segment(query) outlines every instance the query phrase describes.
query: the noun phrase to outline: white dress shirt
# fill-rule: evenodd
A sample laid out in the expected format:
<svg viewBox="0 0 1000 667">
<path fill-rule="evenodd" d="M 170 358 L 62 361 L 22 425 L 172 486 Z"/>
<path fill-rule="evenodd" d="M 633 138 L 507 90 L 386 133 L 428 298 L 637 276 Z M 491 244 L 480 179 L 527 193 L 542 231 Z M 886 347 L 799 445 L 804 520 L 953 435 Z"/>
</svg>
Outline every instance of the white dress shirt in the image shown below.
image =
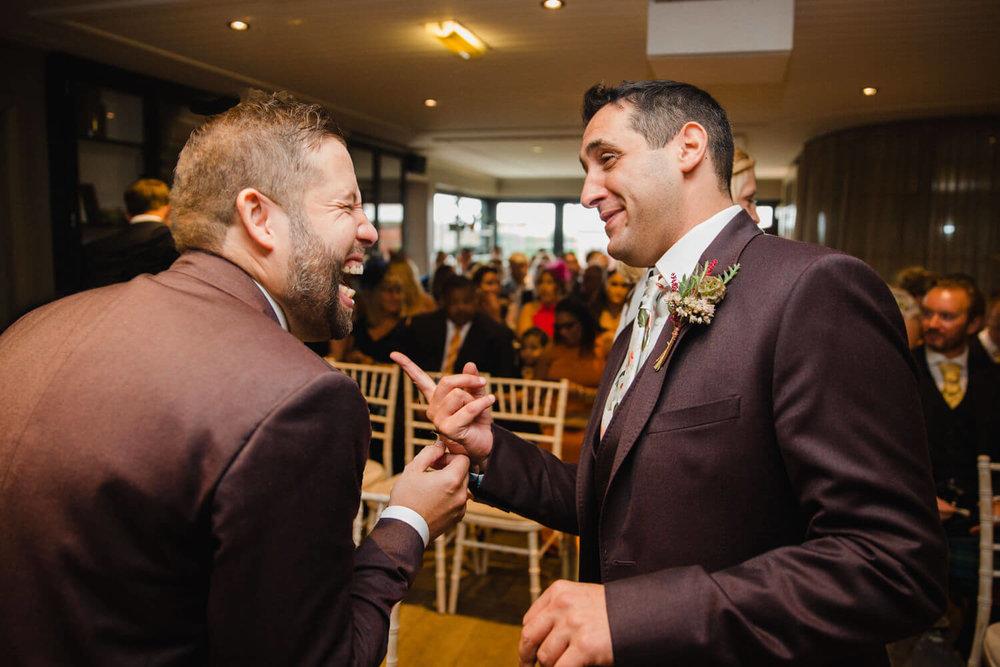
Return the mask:
<svg viewBox="0 0 1000 667">
<path fill-rule="evenodd" d="M 157 222 L 162 223 L 164 219 L 157 215 L 148 213 L 145 213 L 134 216 L 128 220 L 130 224 L 136 224 L 144 222 Z"/>
<path fill-rule="evenodd" d="M 1000 347 L 992 339 L 989 334 L 989 330 L 985 328 L 979 332 L 978 337 L 989 357 L 994 360 L 1000 359 Z"/>
<path fill-rule="evenodd" d="M 685 275 L 690 275 L 701 256 L 730 220 L 736 216 L 740 209 L 739 205 L 734 205 L 721 211 L 693 228 L 671 247 L 664 254 L 655 264 L 655 268 L 669 281 L 672 273 L 676 274 L 678 281 Z M 648 272 L 636 284 L 629 302 L 622 312 L 616 335 L 636 317 L 640 299 L 645 290 Z M 657 340 L 666 321 L 662 321 L 655 324 L 650 334 L 650 340 Z"/>
<path fill-rule="evenodd" d="M 399 520 L 411 526 L 421 536 L 425 549 L 430 541 L 429 527 L 425 519 L 416 511 L 404 506 L 392 505 L 383 510 L 380 519 L 385 518 Z M 280 306 L 260 283 L 254 280 L 254 282 L 261 291 L 271 306 L 281 326 L 285 331 L 289 331 L 287 320 Z"/>
<path fill-rule="evenodd" d="M 655 269 L 669 282 L 673 273 L 678 281 L 692 273 L 701 256 L 722 230 L 737 214 L 741 208 L 737 205 L 733 205 L 719 212 L 690 230 L 661 256 L 655 264 Z M 641 299 L 650 278 L 648 270 L 636 285 L 627 308 L 623 308 L 618 333 L 635 319 Z M 658 317 L 652 322 L 649 337 L 649 341 L 657 341 L 667 321 L 668 317 Z M 637 362 L 640 369 L 656 345 L 651 343 L 642 352 Z M 606 405 L 603 417 L 604 426 L 610 421 L 611 413 L 610 405 Z M 643 335 L 639 329 L 632 327 L 630 335 L 636 337 Z M 612 400 L 613 392 L 609 392 L 608 400 Z M 719 267 L 719 274 L 726 267 Z"/>
</svg>

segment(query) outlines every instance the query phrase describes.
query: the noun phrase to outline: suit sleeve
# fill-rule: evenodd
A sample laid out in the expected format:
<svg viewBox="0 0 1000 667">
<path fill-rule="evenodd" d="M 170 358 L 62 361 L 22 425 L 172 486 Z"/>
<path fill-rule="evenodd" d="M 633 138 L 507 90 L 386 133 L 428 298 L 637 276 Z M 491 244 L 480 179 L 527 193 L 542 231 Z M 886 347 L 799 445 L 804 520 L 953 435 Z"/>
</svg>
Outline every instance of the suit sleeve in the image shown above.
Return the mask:
<svg viewBox="0 0 1000 667">
<path fill-rule="evenodd" d="M 356 550 L 352 540 L 352 522 L 359 506 L 361 473 L 368 450 L 370 429 L 364 400 L 348 378 L 335 372 L 323 374 L 291 395 L 262 420 L 217 486 L 210 521 L 215 545 L 208 604 L 212 664 L 267 665 L 379 665 L 386 650 L 389 610 L 406 593 L 420 566 L 424 544 L 415 530 L 400 521 L 383 520 Z"/>
<path fill-rule="evenodd" d="M 921 631 L 943 612 L 945 551 L 936 509 L 913 367 L 906 350 L 899 315 L 880 279 L 861 262 L 843 255 L 827 255 L 806 268 L 790 291 L 775 337 L 772 390 L 774 438 L 799 505 L 805 531 L 803 542 L 767 551 L 724 570 L 709 572 L 696 565 L 666 569 L 608 583 L 606 597 L 617 664 L 695 664 L 699 665 L 812 664 L 879 648 L 881 643 Z"/>
<path fill-rule="evenodd" d="M 477 499 L 504 510 L 513 512 L 554 529 L 571 534 L 579 534 L 577 508 L 575 500 L 577 465 L 563 462 L 549 452 L 528 442 L 499 426 L 493 426 L 494 445 L 480 489 L 476 494 Z"/>
</svg>

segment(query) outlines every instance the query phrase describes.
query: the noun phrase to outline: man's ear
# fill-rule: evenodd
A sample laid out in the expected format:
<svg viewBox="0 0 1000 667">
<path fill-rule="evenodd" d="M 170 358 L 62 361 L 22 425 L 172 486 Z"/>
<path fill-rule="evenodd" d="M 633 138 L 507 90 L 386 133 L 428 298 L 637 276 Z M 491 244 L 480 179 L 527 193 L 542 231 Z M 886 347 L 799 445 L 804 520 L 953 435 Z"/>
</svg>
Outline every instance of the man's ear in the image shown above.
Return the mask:
<svg viewBox="0 0 1000 667">
<path fill-rule="evenodd" d="M 708 136 L 704 128 L 698 123 L 692 121 L 685 124 L 676 136 L 678 143 L 677 147 L 679 164 L 682 172 L 689 173 L 702 162 L 705 158 L 708 147 Z"/>
<path fill-rule="evenodd" d="M 273 201 L 254 188 L 245 188 L 239 192 L 236 198 L 236 206 L 239 223 L 242 224 L 248 235 L 259 245 L 268 250 L 274 250 L 276 241 L 274 213 L 276 209 Z"/>
</svg>

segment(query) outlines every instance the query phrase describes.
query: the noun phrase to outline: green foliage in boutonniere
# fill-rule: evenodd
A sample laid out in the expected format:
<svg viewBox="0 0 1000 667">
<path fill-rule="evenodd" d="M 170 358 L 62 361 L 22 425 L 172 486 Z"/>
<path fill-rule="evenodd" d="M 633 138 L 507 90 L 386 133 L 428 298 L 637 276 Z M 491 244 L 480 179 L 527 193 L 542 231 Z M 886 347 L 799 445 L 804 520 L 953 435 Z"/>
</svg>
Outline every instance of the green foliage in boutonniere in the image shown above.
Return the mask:
<svg viewBox="0 0 1000 667">
<path fill-rule="evenodd" d="M 740 267 L 738 263 L 724 270 L 722 277 L 713 276 L 712 273 L 717 264 L 717 259 L 703 265 L 697 265 L 690 276 L 683 276 L 679 282 L 675 274 L 671 274 L 671 286 L 663 288 L 668 291 L 663 297 L 670 314 L 670 319 L 675 326 L 666 348 L 654 363 L 654 370 L 659 372 L 682 327 L 689 323 L 710 324 L 715 315 L 716 306 L 726 295 L 726 285 L 733 279 Z"/>
</svg>

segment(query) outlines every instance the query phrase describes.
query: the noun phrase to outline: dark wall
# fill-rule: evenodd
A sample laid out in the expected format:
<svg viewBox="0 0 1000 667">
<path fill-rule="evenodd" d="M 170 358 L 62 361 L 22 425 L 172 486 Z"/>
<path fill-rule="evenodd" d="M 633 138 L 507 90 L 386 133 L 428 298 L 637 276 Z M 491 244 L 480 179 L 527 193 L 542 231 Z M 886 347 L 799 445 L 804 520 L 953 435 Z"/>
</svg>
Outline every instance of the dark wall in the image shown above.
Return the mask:
<svg viewBox="0 0 1000 667">
<path fill-rule="evenodd" d="M 49 176 L 46 143 L 46 108 L 44 82 L 44 52 L 0 41 L 0 61 L 9 64 L 0 69 L 0 330 L 4 329 L 19 316 L 31 308 L 54 298 L 53 263 L 49 199 Z"/>
</svg>

